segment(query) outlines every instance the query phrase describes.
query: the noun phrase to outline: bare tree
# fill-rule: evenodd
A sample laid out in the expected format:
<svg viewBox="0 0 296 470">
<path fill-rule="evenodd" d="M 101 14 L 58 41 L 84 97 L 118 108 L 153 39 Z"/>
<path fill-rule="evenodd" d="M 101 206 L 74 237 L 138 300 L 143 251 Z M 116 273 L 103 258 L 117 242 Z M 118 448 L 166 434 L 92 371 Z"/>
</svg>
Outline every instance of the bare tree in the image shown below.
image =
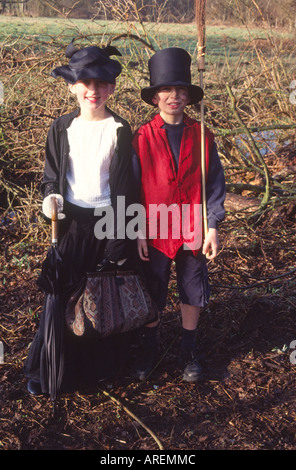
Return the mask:
<svg viewBox="0 0 296 470">
<path fill-rule="evenodd" d="M 2 14 L 14 12 L 13 11 L 23 14 L 28 1 L 28 0 L 1 0 L 0 2 L 1 8 L 0 6 L 0 11 Z"/>
</svg>

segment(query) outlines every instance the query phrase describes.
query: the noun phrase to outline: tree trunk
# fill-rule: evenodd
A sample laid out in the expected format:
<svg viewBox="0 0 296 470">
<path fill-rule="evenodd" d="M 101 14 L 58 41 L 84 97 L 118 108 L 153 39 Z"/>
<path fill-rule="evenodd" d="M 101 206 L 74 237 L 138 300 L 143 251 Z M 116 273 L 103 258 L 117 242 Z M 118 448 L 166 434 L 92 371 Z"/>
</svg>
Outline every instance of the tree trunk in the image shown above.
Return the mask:
<svg viewBox="0 0 296 470">
<path fill-rule="evenodd" d="M 256 198 L 251 198 L 232 193 L 228 193 L 227 192 L 224 207 L 225 205 L 225 210 L 228 212 L 235 212 L 243 210 L 249 212 L 254 211 L 259 208 L 260 204 L 260 200 Z"/>
</svg>

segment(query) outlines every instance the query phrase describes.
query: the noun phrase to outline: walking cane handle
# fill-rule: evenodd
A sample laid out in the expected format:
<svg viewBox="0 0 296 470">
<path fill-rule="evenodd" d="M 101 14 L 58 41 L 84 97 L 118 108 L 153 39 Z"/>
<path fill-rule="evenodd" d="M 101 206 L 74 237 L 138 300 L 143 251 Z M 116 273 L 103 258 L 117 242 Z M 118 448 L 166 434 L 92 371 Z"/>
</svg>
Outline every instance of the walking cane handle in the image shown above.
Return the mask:
<svg viewBox="0 0 296 470">
<path fill-rule="evenodd" d="M 58 231 L 58 209 L 57 198 L 55 197 L 53 197 L 52 202 L 52 244 L 55 245 L 57 244 L 58 238 L 57 239 Z"/>
</svg>

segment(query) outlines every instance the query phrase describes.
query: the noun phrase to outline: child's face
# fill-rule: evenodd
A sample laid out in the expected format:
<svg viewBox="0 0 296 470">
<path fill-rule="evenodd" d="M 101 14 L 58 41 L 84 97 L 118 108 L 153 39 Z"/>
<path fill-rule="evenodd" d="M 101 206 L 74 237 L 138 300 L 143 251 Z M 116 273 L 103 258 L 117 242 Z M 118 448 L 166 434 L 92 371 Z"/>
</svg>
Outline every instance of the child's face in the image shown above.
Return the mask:
<svg viewBox="0 0 296 470">
<path fill-rule="evenodd" d="M 74 85 L 69 85 L 71 92 L 76 95 L 81 109 L 81 115 L 88 113 L 94 115 L 98 115 L 105 110 L 105 104 L 109 96 L 114 93 L 115 85 L 99 79 L 86 79 L 77 81 Z"/>
<path fill-rule="evenodd" d="M 190 100 L 189 92 L 187 87 L 177 86 L 167 86 L 159 88 L 157 92 L 152 100 L 154 104 L 158 106 L 161 115 L 166 122 L 177 122 L 183 118 L 183 114 L 185 107 L 189 104 Z"/>
</svg>

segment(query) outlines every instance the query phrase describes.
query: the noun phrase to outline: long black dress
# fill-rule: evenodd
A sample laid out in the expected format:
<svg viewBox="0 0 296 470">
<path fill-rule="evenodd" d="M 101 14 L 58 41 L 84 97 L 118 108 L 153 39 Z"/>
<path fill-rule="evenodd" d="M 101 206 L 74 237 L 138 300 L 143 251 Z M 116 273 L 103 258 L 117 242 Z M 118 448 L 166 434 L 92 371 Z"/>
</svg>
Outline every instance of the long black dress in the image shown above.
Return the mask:
<svg viewBox="0 0 296 470">
<path fill-rule="evenodd" d="M 94 209 L 85 209 L 74 206 L 65 201 L 64 208 L 66 219 L 61 223 L 58 247 L 64 264 L 67 268 L 68 277 L 64 279 L 64 288 L 63 301 L 65 305 L 70 291 L 75 289 L 84 273 L 96 270 L 97 264 L 108 257 L 114 261 L 127 257 L 131 260 L 135 249 L 133 242 L 116 238 L 116 230 L 121 229 L 115 224 L 115 238 L 99 240 L 94 236 L 94 227 L 99 218 L 94 216 Z M 64 352 L 65 356 L 63 380 L 61 390 L 70 391 L 82 385 L 91 385 L 102 379 L 116 375 L 121 369 L 128 350 L 128 334 L 100 340 L 94 335 L 86 337 L 76 337 L 65 325 L 64 338 Z M 78 114 L 79 110 L 54 120 L 47 138 L 45 168 L 41 190 L 44 197 L 52 193 L 58 193 L 65 197 L 65 179 L 67 163 L 69 156 L 69 144 L 67 138 L 67 131 L 72 121 Z M 121 122 L 122 126 L 117 129 L 118 137 L 116 146 L 110 167 L 109 183 L 111 192 L 111 204 L 116 215 L 117 196 L 125 196 L 126 206 L 134 201 L 133 186 L 131 182 L 131 129 L 127 122 L 109 110 L 116 120 Z M 48 384 L 43 372 L 42 361 L 44 345 L 44 319 L 45 315 L 41 315 L 39 328 L 32 342 L 25 364 L 25 373 L 28 378 L 40 382 L 43 393 L 47 393 Z"/>
<path fill-rule="evenodd" d="M 123 371 L 127 365 L 129 357 L 130 334 L 124 334 L 99 340 L 95 332 L 86 336 L 75 336 L 65 323 L 64 330 L 64 370 L 61 391 L 72 391 L 81 387 L 92 387 L 101 380 L 117 376 Z M 94 235 L 94 226 L 98 219 L 94 214 L 93 210 L 78 209 L 70 210 L 70 205 L 66 204 L 67 220 L 63 228 L 64 233 L 58 247 L 64 265 L 69 276 L 64 276 L 63 301 L 65 306 L 71 292 L 78 286 L 85 272 L 91 272 L 96 270 L 98 265 L 104 258 L 105 254 L 106 240 L 98 240 Z M 48 382 L 43 365 L 44 347 L 44 314 L 41 314 L 40 325 L 31 345 L 25 364 L 25 373 L 28 378 L 40 382 L 43 393 L 48 393 Z M 129 265 L 131 257 L 131 252 L 130 253 Z"/>
</svg>

